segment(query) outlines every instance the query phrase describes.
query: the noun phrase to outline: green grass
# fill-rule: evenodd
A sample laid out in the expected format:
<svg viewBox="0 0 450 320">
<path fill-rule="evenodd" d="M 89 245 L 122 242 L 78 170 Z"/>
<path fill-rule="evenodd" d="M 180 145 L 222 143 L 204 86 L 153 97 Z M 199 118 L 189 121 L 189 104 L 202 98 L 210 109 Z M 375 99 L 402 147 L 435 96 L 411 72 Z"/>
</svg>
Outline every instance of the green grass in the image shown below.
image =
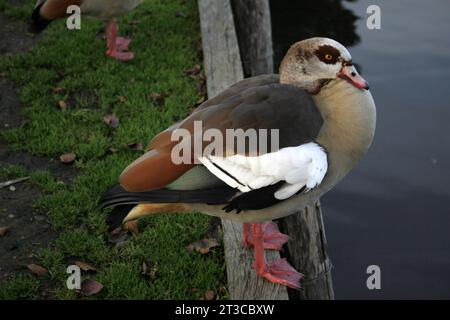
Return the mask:
<svg viewBox="0 0 450 320">
<path fill-rule="evenodd" d="M 33 298 L 37 292 L 39 287 L 39 283 L 37 279 L 30 276 L 18 276 L 12 281 L 0 285 L 0 300 L 28 299 Z"/>
<path fill-rule="evenodd" d="M 73 258 L 89 261 L 99 272 L 89 276 L 102 283 L 104 288 L 94 299 L 198 299 L 209 289 L 220 291 L 225 281 L 223 251 L 220 247 L 205 255 L 186 252 L 186 245 L 204 236 L 210 219 L 201 215 L 163 215 L 140 221 L 141 233 L 122 245 L 114 248 L 107 240 L 106 213 L 99 212 L 96 207 L 99 197 L 106 188 L 116 183 L 118 176 L 128 163 L 141 155 L 140 151 L 129 150 L 125 145 L 138 142 L 145 144 L 157 133 L 177 120 L 187 115 L 198 99 L 195 80 L 183 75 L 183 71 L 200 62 L 196 49 L 200 40 L 196 0 L 146 0 L 139 8 L 120 20 L 120 34 L 133 36 L 132 49 L 136 54 L 136 60 L 124 63 L 105 57 L 105 42 L 102 38 L 102 25 L 99 21 L 82 20 L 82 31 L 65 30 L 65 21 L 59 21 L 52 23 L 39 43 L 29 53 L 1 58 L 0 73 L 17 84 L 27 120 L 21 128 L 0 131 L 0 137 L 11 143 L 13 148 L 26 150 L 33 154 L 58 158 L 62 153 L 73 152 L 78 156 L 75 164 L 80 170 L 80 174 L 70 186 L 54 179 L 48 172 L 27 172 L 22 168 L 14 166 L 1 169 L 0 176 L 12 178 L 27 174 L 31 176 L 30 182 L 40 187 L 43 193 L 33 206 L 47 214 L 52 226 L 59 234 L 57 241 L 40 251 L 40 263 L 50 271 L 47 275 L 40 279 L 20 277 L 0 284 L 0 298 L 33 298 L 44 280 L 56 284 L 53 294 L 60 299 L 81 298 L 65 287 L 67 276 L 65 268 Z M 8 5 L 6 1 L 0 0 L 0 10 L 17 19 L 27 19 L 34 0 L 30 0 L 18 7 Z M 157 267 L 155 279 L 149 279 L 141 275 L 141 267 L 144 260 L 151 261 Z M 114 112 L 120 119 L 120 126 L 115 130 L 104 124 L 103 116 Z M 148 94 L 152 92 L 171 93 L 160 107 Z M 67 109 L 63 112 L 57 107 L 60 100 L 67 101 Z M 187 18 L 174 16 L 180 11 L 187 13 Z M 119 152 L 111 154 L 107 151 L 113 147 Z"/>
</svg>

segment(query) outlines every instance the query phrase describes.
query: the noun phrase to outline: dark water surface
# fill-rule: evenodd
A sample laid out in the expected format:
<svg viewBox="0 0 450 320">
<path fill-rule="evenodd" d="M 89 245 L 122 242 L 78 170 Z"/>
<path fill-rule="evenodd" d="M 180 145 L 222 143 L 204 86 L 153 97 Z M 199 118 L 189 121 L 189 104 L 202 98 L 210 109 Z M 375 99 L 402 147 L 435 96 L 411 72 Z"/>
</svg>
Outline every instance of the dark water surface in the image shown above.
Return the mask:
<svg viewBox="0 0 450 320">
<path fill-rule="evenodd" d="M 329 250 L 334 267 L 333 275 L 337 299 L 356 298 L 370 299 L 385 298 L 450 298 L 450 0 L 398 0 L 341 2 L 322 0 L 271 0 L 276 65 L 292 42 L 312 36 L 330 36 L 348 46 L 356 63 L 361 66 L 364 77 L 370 82 L 378 113 L 377 131 L 373 146 L 359 166 L 341 183 L 323 198 L 323 202 Z M 371 264 L 379 265 L 382 272 L 382 290 L 369 291 L 366 286 L 366 268 Z M 382 13 L 382 30 L 368 30 L 366 26 L 366 9 L 371 4 L 379 4 Z M 355 16 L 362 18 L 355 21 Z"/>
</svg>

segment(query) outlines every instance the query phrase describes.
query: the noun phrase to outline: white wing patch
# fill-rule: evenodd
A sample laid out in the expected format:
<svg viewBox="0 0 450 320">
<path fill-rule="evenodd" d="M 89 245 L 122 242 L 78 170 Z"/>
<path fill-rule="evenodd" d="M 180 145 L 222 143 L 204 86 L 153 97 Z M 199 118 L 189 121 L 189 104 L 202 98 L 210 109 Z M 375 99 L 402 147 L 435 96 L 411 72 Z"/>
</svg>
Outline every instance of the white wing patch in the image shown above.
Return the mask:
<svg viewBox="0 0 450 320">
<path fill-rule="evenodd" d="M 274 153 L 270 153 L 255 157 L 248 157 L 241 155 L 236 155 L 228 157 L 206 156 L 199 158 L 200 162 L 212 173 L 231 187 L 237 188 L 242 192 L 246 192 L 274 184 L 280 181 L 286 181 L 286 184 L 279 189 L 274 194 L 275 198 L 282 200 L 289 198 L 300 190 L 305 187 L 309 190 L 315 187 L 321 183 L 327 171 L 328 165 L 326 152 L 322 147 L 315 143 L 311 142 L 297 147 L 284 148 Z"/>
</svg>

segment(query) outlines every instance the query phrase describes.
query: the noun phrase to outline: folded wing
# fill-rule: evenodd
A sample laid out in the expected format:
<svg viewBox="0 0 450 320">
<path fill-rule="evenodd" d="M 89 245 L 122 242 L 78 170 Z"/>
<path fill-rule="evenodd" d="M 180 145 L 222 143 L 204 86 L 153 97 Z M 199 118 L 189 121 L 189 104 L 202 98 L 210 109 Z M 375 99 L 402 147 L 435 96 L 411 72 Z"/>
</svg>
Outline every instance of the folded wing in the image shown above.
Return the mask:
<svg viewBox="0 0 450 320">
<path fill-rule="evenodd" d="M 281 181 L 286 181 L 275 193 L 276 199 L 286 199 L 303 188 L 313 188 L 322 181 L 327 169 L 327 158 L 325 150 L 314 142 L 321 128 L 323 120 L 310 95 L 297 87 L 278 83 L 278 76 L 268 75 L 244 80 L 226 90 L 218 96 L 209 100 L 197 108 L 189 117 L 164 131 L 153 139 L 146 154 L 130 165 L 121 175 L 121 185 L 128 191 L 141 192 L 167 187 L 167 185 L 173 183 L 195 167 L 193 163 L 197 160 L 211 172 L 213 177 L 218 178 L 228 185 L 245 192 L 276 184 Z M 272 141 L 268 138 L 266 148 L 258 148 L 257 152 L 241 151 L 235 145 L 231 147 L 224 141 L 223 154 L 203 154 L 209 142 L 202 142 L 200 155 L 193 151 L 192 163 L 174 164 L 171 160 L 171 152 L 177 143 L 170 139 L 176 129 L 186 129 L 194 139 L 194 124 L 197 120 L 202 123 L 202 130 L 217 129 L 225 138 L 227 129 L 278 130 L 278 149 L 272 150 Z M 262 145 L 258 136 L 258 146 Z M 178 182 L 176 187 L 183 188 Z M 209 184 L 206 180 L 205 185 Z"/>
</svg>

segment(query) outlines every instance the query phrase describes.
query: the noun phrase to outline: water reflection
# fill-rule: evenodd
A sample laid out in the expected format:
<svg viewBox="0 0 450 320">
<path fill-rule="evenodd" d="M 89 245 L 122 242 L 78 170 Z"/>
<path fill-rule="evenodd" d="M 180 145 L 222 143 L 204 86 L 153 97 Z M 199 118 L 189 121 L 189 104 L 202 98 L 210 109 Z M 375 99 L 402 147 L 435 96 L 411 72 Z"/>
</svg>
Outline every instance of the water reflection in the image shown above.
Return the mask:
<svg viewBox="0 0 450 320">
<path fill-rule="evenodd" d="M 449 205 L 450 193 L 448 182 L 450 175 L 450 137 L 448 130 L 450 92 L 447 87 L 450 82 L 450 2 L 446 0 L 435 0 L 432 7 L 424 0 L 376 0 L 382 11 L 382 29 L 378 31 L 368 30 L 365 23 L 366 9 L 374 0 L 342 1 L 272 0 L 273 33 L 277 64 L 292 42 L 312 36 L 330 36 L 348 46 L 355 60 L 364 66 L 377 105 L 378 119 L 374 143 L 366 156 L 352 173 L 322 199 L 329 250 L 334 266 L 333 275 L 336 297 L 365 299 L 384 298 L 450 298 L 450 236 L 448 230 L 450 223 Z M 382 290 L 369 291 L 366 286 L 366 267 L 372 264 L 378 264 L 382 270 Z"/>
<path fill-rule="evenodd" d="M 327 37 L 335 39 L 345 46 L 353 46 L 360 42 L 360 38 L 356 32 L 356 22 L 358 18 L 352 11 L 344 7 L 341 0 L 272 0 L 270 4 L 272 13 L 273 36 L 275 63 L 275 70 L 278 70 L 280 60 L 292 44 L 297 41 L 312 37 Z M 358 0 L 346 0 L 350 2 L 355 2 Z"/>
</svg>

